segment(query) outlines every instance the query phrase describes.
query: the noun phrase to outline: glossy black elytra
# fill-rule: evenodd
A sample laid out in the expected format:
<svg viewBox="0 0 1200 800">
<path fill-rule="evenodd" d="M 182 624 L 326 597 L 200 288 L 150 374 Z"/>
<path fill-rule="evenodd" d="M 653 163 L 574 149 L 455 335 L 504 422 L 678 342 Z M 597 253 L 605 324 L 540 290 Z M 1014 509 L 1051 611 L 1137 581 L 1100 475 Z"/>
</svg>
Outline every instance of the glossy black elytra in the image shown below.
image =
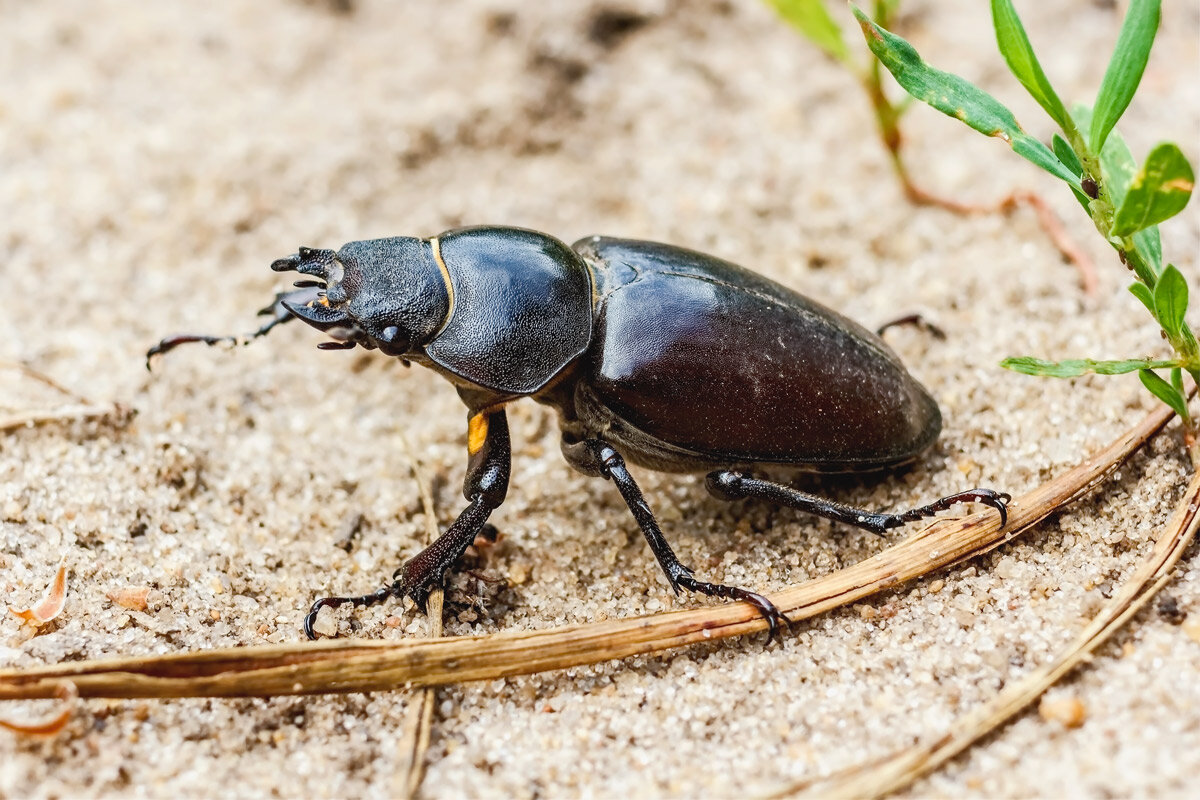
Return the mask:
<svg viewBox="0 0 1200 800">
<path fill-rule="evenodd" d="M 879 533 L 967 501 L 987 503 L 1006 521 L 1007 494 L 975 488 L 902 513 L 878 513 L 841 505 L 750 474 L 751 466 L 822 472 L 875 471 L 909 463 L 936 441 L 942 421 L 937 404 L 878 336 L 819 304 L 737 265 L 695 251 L 649 242 L 589 236 L 570 247 L 548 235 L 518 228 L 478 227 L 452 230 L 428 239 L 401 237 L 348 243 L 338 251 L 303 248 L 270 266 L 313 276 L 260 312 L 273 317 L 253 337 L 294 316 L 334 338 L 324 348 L 364 347 L 432 368 L 453 383 L 468 410 L 468 467 L 463 491 L 469 504 L 441 537 L 395 572 L 392 583 L 369 595 L 318 599 L 303 623 L 308 637 L 320 608 L 375 603 L 408 594 L 421 605 L 506 498 L 511 454 L 505 404 L 528 396 L 559 411 L 563 454 L 575 470 L 614 481 L 673 588 L 750 602 L 768 622 L 772 638 L 786 619 L 767 598 L 746 589 L 701 581 L 677 559 L 624 461 L 659 471 L 707 472 L 706 488 L 720 499 L 761 498 Z M 164 339 L 147 358 L 189 341 L 217 342 L 229 338 L 183 335 Z"/>
</svg>

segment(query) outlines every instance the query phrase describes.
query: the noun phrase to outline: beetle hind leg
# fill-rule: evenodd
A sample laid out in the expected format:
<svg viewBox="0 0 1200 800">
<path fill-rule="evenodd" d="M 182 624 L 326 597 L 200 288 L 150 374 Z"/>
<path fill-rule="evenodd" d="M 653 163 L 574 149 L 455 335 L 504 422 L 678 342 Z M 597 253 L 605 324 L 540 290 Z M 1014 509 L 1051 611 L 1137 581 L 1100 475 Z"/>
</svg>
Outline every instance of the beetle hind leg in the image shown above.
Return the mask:
<svg viewBox="0 0 1200 800">
<path fill-rule="evenodd" d="M 760 594 L 737 587 L 701 581 L 693 576 L 693 570 L 681 563 L 665 538 L 640 489 L 627 469 L 623 458 L 608 444 L 595 438 L 581 443 L 587 451 L 590 470 L 611 480 L 615 483 L 676 594 L 683 590 L 700 593 L 709 596 L 746 602 L 753 605 L 768 624 L 768 643 L 777 637 L 781 625 L 788 625 L 788 620 L 770 600 Z"/>
<path fill-rule="evenodd" d="M 719 498 L 729 500 L 748 498 L 762 499 L 833 520 L 850 524 L 877 534 L 935 514 L 963 502 L 979 502 L 999 511 L 1002 528 L 1007 522 L 1007 504 L 1012 496 L 989 489 L 977 488 L 950 495 L 923 506 L 897 513 L 872 512 L 821 498 L 778 483 L 761 479 L 733 470 L 717 470 L 706 477 L 706 485 L 710 493 Z"/>
</svg>

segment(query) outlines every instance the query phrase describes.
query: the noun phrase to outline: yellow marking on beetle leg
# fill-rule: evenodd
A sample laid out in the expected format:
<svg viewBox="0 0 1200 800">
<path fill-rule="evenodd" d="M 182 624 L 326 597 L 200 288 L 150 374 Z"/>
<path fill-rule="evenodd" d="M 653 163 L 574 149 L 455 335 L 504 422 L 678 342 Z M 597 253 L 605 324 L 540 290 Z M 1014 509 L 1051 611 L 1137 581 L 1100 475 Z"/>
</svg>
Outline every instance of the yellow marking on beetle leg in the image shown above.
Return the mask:
<svg viewBox="0 0 1200 800">
<path fill-rule="evenodd" d="M 468 451 L 469 455 L 473 456 L 481 450 L 485 443 L 488 432 L 488 415 L 485 413 L 479 413 L 469 418 L 468 437 Z"/>
</svg>

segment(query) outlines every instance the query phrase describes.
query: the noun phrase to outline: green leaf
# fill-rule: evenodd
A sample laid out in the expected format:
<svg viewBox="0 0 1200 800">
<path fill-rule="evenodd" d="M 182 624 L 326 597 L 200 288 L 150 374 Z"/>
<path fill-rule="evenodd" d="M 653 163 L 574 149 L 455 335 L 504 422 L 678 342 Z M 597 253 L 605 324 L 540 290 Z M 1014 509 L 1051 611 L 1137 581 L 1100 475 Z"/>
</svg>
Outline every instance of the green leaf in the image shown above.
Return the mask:
<svg viewBox="0 0 1200 800">
<path fill-rule="evenodd" d="M 1082 177 L 1083 171 L 1083 166 L 1074 150 L 1067 141 L 1058 134 L 1054 134 L 1052 141 L 1052 149 L 1058 159 L 1078 177 Z"/>
<path fill-rule="evenodd" d="M 1182 375 L 1182 369 L 1178 367 L 1171 369 L 1171 385 L 1181 397 L 1186 397 L 1183 384 Z"/>
<path fill-rule="evenodd" d="M 1072 184 L 1071 188 L 1076 198 L 1087 212 L 1089 210 L 1091 199 L 1078 185 L 1083 173 L 1083 168 L 1078 156 L 1067 141 L 1056 133 L 1052 139 L 1052 149 L 1058 159 L 1070 170 L 1076 175 L 1076 184 Z"/>
<path fill-rule="evenodd" d="M 1150 289 L 1144 284 L 1139 281 L 1136 281 L 1128 287 L 1129 291 L 1138 299 L 1139 299 L 1151 314 L 1157 317 L 1154 305 L 1154 298 Z"/>
<path fill-rule="evenodd" d="M 1141 252 L 1157 275 L 1163 270 L 1161 237 L 1157 226 L 1151 226 L 1134 234 L 1132 238 L 1138 251 Z"/>
<path fill-rule="evenodd" d="M 773 7 L 781 17 L 796 28 L 807 38 L 835 59 L 845 63 L 850 63 L 849 51 L 841 35 L 841 31 L 828 12 L 822 0 L 768 0 L 769 5 Z"/>
<path fill-rule="evenodd" d="M 1125 236 L 1159 223 L 1179 213 L 1187 205 L 1194 186 L 1194 174 L 1188 160 L 1174 143 L 1161 143 L 1152 150 L 1142 168 L 1129 184 L 1128 191 L 1116 213 L 1111 234 L 1115 236 Z"/>
<path fill-rule="evenodd" d="M 1134 94 L 1143 74 L 1160 20 L 1160 0 L 1132 0 L 1096 100 L 1095 113 L 1091 121 L 1089 141 L 1093 152 L 1101 152 L 1107 137 L 1127 107 Z"/>
<path fill-rule="evenodd" d="M 1173 265 L 1168 265 L 1159 277 L 1153 292 L 1153 300 L 1155 313 L 1166 334 L 1174 339 L 1180 335 L 1188 302 L 1188 286 L 1180 271 Z"/>
<path fill-rule="evenodd" d="M 1186 404 L 1183 394 L 1179 392 L 1170 384 L 1155 373 L 1148 369 L 1139 371 L 1139 376 L 1144 386 L 1153 394 L 1169 406 L 1182 418 L 1186 419 L 1188 416 Z"/>
<path fill-rule="evenodd" d="M 1015 152 L 1046 171 L 1070 184 L 1078 183 L 1077 178 L 1054 154 L 1047 146 L 1023 131 L 1011 111 L 988 94 L 960 77 L 936 69 L 926 64 L 908 42 L 876 25 L 856 6 L 851 7 L 861 26 L 869 48 L 909 94 L 986 135 L 1000 138 L 1007 142 Z"/>
<path fill-rule="evenodd" d="M 1071 378 L 1091 373 L 1109 375 L 1120 374 L 1153 368 L 1163 368 L 1176 366 L 1179 362 L 1145 359 L 1100 361 L 1089 359 L 1074 359 L 1057 362 L 1028 357 L 1005 358 L 1000 365 L 1007 369 L 1024 374 L 1048 377 Z"/>
<path fill-rule="evenodd" d="M 994 27 L 999 48 L 1014 75 L 1038 103 L 1065 132 L 1073 123 L 1065 107 L 1046 77 L 1035 54 L 1011 0 L 991 0 L 991 7 Z"/>
</svg>

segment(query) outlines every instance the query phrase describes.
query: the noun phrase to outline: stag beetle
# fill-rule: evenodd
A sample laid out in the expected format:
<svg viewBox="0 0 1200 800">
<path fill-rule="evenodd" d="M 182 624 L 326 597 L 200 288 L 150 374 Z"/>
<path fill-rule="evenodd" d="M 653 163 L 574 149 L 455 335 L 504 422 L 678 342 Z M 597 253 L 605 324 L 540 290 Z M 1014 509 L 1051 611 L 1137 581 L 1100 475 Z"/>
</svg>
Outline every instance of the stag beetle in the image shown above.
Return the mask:
<svg viewBox="0 0 1200 800">
<path fill-rule="evenodd" d="M 468 465 L 463 491 L 469 505 L 437 540 L 395 572 L 392 583 L 369 595 L 319 598 L 303 622 L 309 639 L 320 608 L 371 604 L 408 594 L 421 606 L 507 496 L 511 451 L 505 405 L 526 396 L 558 410 L 562 454 L 578 472 L 614 481 L 675 592 L 686 590 L 751 603 L 767 621 L 771 638 L 786 619 L 768 599 L 747 589 L 701 581 L 675 556 L 625 461 L 657 471 L 707 472 L 707 489 L 720 499 L 760 498 L 879 533 L 970 500 L 991 505 L 1005 524 L 1008 494 L 974 488 L 901 513 L 873 512 L 835 503 L 750 473 L 749 467 L 816 472 L 878 471 L 909 463 L 934 443 L 942 427 L 939 407 L 879 336 L 806 297 L 735 264 L 701 253 L 665 244 L 592 236 L 568 246 L 547 234 L 511 227 L 486 226 L 455 229 L 428 239 L 401 237 L 347 243 L 338 251 L 305 248 L 271 264 L 272 269 L 309 275 L 262 312 L 272 317 L 253 337 L 296 317 L 333 338 L 317 346 L 328 349 L 363 347 L 431 368 L 453 383 L 468 411 Z M 189 341 L 214 342 L 229 338 L 182 335 L 165 339 L 147 354 L 152 356 Z"/>
</svg>

